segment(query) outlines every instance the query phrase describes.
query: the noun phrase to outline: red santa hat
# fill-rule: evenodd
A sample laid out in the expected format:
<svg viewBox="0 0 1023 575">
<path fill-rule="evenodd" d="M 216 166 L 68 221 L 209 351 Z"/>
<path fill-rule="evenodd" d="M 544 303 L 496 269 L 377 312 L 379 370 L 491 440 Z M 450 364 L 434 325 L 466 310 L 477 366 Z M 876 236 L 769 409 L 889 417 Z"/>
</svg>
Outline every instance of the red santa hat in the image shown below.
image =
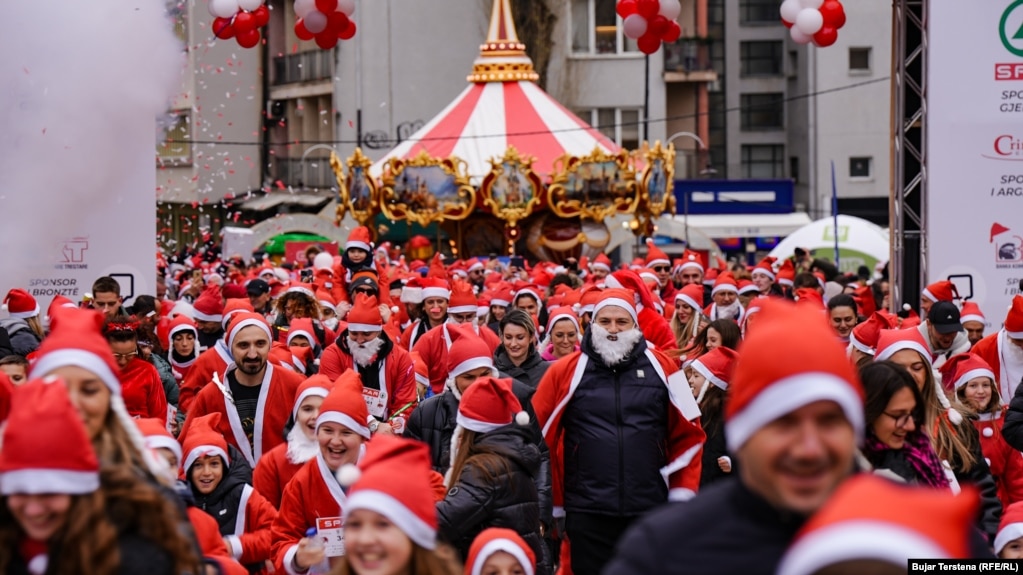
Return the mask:
<svg viewBox="0 0 1023 575">
<path fill-rule="evenodd" d="M 972 379 L 982 377 L 989 378 L 994 384 L 997 380 L 990 365 L 980 356 L 970 353 L 962 353 L 949 358 L 940 368 L 943 387 L 948 390 L 957 390 L 964 386 Z"/>
<path fill-rule="evenodd" d="M 879 333 L 875 356 L 875 361 L 889 360 L 895 353 L 904 350 L 912 350 L 918 352 L 930 366 L 933 360 L 926 341 L 918 330 L 912 329 L 886 329 Z"/>
<path fill-rule="evenodd" d="M 445 326 L 452 343 L 448 349 L 447 368 L 449 377 L 452 378 L 482 367 L 488 367 L 496 372 L 493 362 L 493 354 L 488 346 L 476 333 L 471 326 L 450 324 Z M 456 396 L 460 395 L 455 388 Z"/>
<path fill-rule="evenodd" d="M 295 337 L 302 336 L 308 340 L 310 347 L 317 346 L 322 346 L 322 343 L 316 335 L 316 331 L 314 328 L 313 320 L 309 318 L 297 318 L 290 321 L 287 333 L 286 344 L 290 347 L 292 342 Z"/>
<path fill-rule="evenodd" d="M 368 444 L 364 455 L 357 467 L 349 464 L 342 467 L 338 472 L 338 480 L 342 485 L 351 486 L 344 509 L 343 518 L 346 522 L 354 511 L 366 510 L 381 514 L 396 526 L 418 546 L 430 550 L 435 549 L 438 524 L 431 477 L 432 473 L 429 447 L 423 442 L 391 436 L 384 435 L 376 438 Z"/>
<path fill-rule="evenodd" d="M 412 360 L 416 383 L 419 385 L 430 387 L 429 370 L 428 365 L 422 358 L 419 353 L 414 351 L 409 353 Z"/>
<path fill-rule="evenodd" d="M 222 289 L 222 294 L 224 298 L 231 299 L 247 298 L 247 290 L 243 285 L 236 283 L 226 283 Z"/>
<path fill-rule="evenodd" d="M 458 280 L 454 282 L 452 285 L 448 308 L 448 313 L 453 314 L 473 313 L 477 311 L 477 298 L 473 291 L 473 286 L 467 282 Z"/>
<path fill-rule="evenodd" d="M 187 477 L 191 467 L 200 457 L 209 456 L 217 456 L 221 457 L 225 466 L 230 465 L 230 459 L 227 452 L 227 444 L 223 436 L 217 429 L 223 415 L 219 412 L 214 412 L 194 419 L 190 424 L 187 435 L 182 440 L 184 459 L 182 463 L 182 470 Z"/>
<path fill-rule="evenodd" d="M 653 268 L 660 266 L 671 266 L 671 261 L 667 254 L 655 245 L 653 238 L 646 241 L 648 248 L 644 267 Z"/>
<path fill-rule="evenodd" d="M 795 268 L 791 260 L 785 259 L 778 270 L 776 279 L 777 283 L 789 287 L 794 286 Z"/>
<path fill-rule="evenodd" d="M 544 301 L 541 289 L 535 285 L 523 281 L 515 282 L 514 288 L 515 292 L 513 298 L 513 305 L 522 296 L 532 297 L 539 304 Z"/>
<path fill-rule="evenodd" d="M 705 272 L 703 280 L 703 284 L 707 286 L 713 286 L 718 276 L 721 272 L 715 268 L 710 268 Z"/>
<path fill-rule="evenodd" d="M 464 391 L 460 400 L 456 422 L 460 427 L 479 433 L 488 433 L 515 422 L 521 425 L 528 425 L 529 417 L 512 391 L 512 380 L 487 377 L 478 379 Z"/>
<path fill-rule="evenodd" d="M 420 282 L 422 288 L 422 301 L 431 298 L 441 298 L 446 300 L 450 299 L 451 294 L 448 281 L 445 279 L 434 277 L 423 278 Z"/>
<path fill-rule="evenodd" d="M 739 279 L 737 283 L 738 283 L 738 293 L 741 295 L 755 295 L 759 293 L 759 289 L 752 281 L 744 279 Z"/>
<path fill-rule="evenodd" d="M 827 309 L 822 296 L 818 290 L 809 288 L 798 288 L 794 295 L 796 302 L 801 305 L 807 305 L 819 311 L 826 311 Z"/>
<path fill-rule="evenodd" d="M 913 308 L 908 303 L 903 305 L 903 309 L 907 312 L 907 317 L 903 319 L 899 324 L 899 328 L 904 330 L 918 327 L 921 323 L 921 318 Z"/>
<path fill-rule="evenodd" d="M 251 312 L 237 312 L 233 317 L 228 327 L 225 339 L 229 350 L 233 347 L 234 341 L 239 333 L 244 329 L 250 327 L 258 327 L 265 333 L 271 342 L 273 339 L 271 329 L 264 316 Z"/>
<path fill-rule="evenodd" d="M 700 270 L 701 274 L 705 269 L 702 259 L 699 253 L 687 248 L 683 253 L 681 258 L 677 260 L 674 270 L 677 274 L 678 273 L 685 269 L 691 268 Z"/>
<path fill-rule="evenodd" d="M 514 293 L 510 285 L 504 285 L 492 293 L 490 301 L 490 306 L 496 306 L 507 307 L 511 305 L 514 298 Z"/>
<path fill-rule="evenodd" d="M 304 400 L 310 397 L 315 397 L 326 398 L 329 393 L 334 387 L 334 383 L 328 376 L 321 374 L 317 374 L 307 379 L 300 384 L 296 391 L 295 399 L 293 407 L 293 418 L 297 419 L 297 415 L 301 405 Z"/>
<path fill-rule="evenodd" d="M 62 367 L 69 366 L 81 367 L 95 374 L 110 390 L 115 396 L 120 396 L 121 386 L 118 374 L 119 370 L 109 346 L 102 334 L 103 315 L 97 311 L 80 309 L 63 309 L 52 319 L 50 335 L 42 341 L 37 351 L 37 358 L 32 367 L 30 378 L 43 377 Z"/>
<path fill-rule="evenodd" d="M 827 400 L 837 403 L 858 435 L 864 430 L 863 390 L 856 372 L 823 315 L 815 310 L 779 299 L 770 299 L 762 303 L 757 329 L 748 334 L 737 362 L 730 388 L 731 397 L 726 405 L 725 427 L 729 450 L 735 452 L 762 427 L 787 414 L 813 402 Z M 799 355 L 779 357 L 779 349 L 800 349 Z"/>
<path fill-rule="evenodd" d="M 250 301 L 246 298 L 234 298 L 227 300 L 224 306 L 222 320 L 222 325 L 226 331 L 232 317 L 239 312 L 245 312 L 256 313 Z"/>
<path fill-rule="evenodd" d="M 220 287 L 216 285 L 210 285 L 203 291 L 193 304 L 193 319 L 197 321 L 217 322 L 219 323 L 223 320 L 224 304 L 221 292 Z"/>
<path fill-rule="evenodd" d="M 171 321 L 168 333 L 168 341 L 172 342 L 177 333 L 191 332 L 194 338 L 198 338 L 198 331 L 193 321 L 186 316 L 182 315 L 176 317 Z"/>
<path fill-rule="evenodd" d="M 951 559 L 971 557 L 970 532 L 980 501 L 978 491 L 968 486 L 957 496 L 947 491 L 926 489 L 903 485 L 869 474 L 861 474 L 843 482 L 827 502 L 806 524 L 780 563 L 777 573 L 781 575 L 808 575 L 838 563 L 860 560 L 873 560 L 888 563 L 904 569 L 910 558 Z"/>
<path fill-rule="evenodd" d="M 347 319 L 349 332 L 378 332 L 383 330 L 383 321 L 379 306 L 378 299 L 374 296 L 361 293 L 355 294 L 355 302 L 348 314 Z"/>
<path fill-rule="evenodd" d="M 922 292 L 923 296 L 928 298 L 931 302 L 946 301 L 950 302 L 959 297 L 957 291 L 956 286 L 950 280 L 941 280 L 928 285 Z"/>
<path fill-rule="evenodd" d="M 1010 542 L 1023 537 L 1023 501 L 1018 501 L 1006 507 L 1002 515 L 997 533 L 994 542 L 994 551 L 997 556 Z"/>
<path fill-rule="evenodd" d="M 873 356 L 875 353 L 881 331 L 894 329 L 896 327 L 888 316 L 879 312 L 874 312 L 867 320 L 855 326 L 850 335 L 850 344 L 856 349 L 866 354 Z"/>
<path fill-rule="evenodd" d="M 583 291 L 580 298 L 578 314 L 584 314 L 588 313 L 592 314 L 596 304 L 602 296 L 603 290 L 594 286 L 590 286 Z"/>
<path fill-rule="evenodd" d="M 979 322 L 986 325 L 986 320 L 978 304 L 971 301 L 966 301 L 962 303 L 960 323 L 973 322 Z"/>
<path fill-rule="evenodd" d="M 738 293 L 738 286 L 734 276 L 731 272 L 722 272 L 717 278 L 712 289 L 712 295 L 722 292 L 729 292 Z"/>
<path fill-rule="evenodd" d="M 702 303 L 704 295 L 704 290 L 702 285 L 698 284 L 688 284 L 676 293 L 675 300 L 676 303 L 681 302 L 687 305 L 695 311 L 702 310 L 703 306 Z"/>
<path fill-rule="evenodd" d="M 285 291 L 285 293 L 298 293 L 306 296 L 313 300 L 316 300 L 315 290 L 315 286 L 310 284 L 300 283 L 288 287 Z"/>
<path fill-rule="evenodd" d="M 660 281 L 655 271 L 650 268 L 642 268 L 636 272 L 642 280 L 644 280 L 649 288 L 655 288 L 660 286 Z"/>
<path fill-rule="evenodd" d="M 1004 328 L 1008 336 L 1013 339 L 1023 339 L 1023 295 L 1014 295 L 1012 302 L 1004 323 Z"/>
<path fill-rule="evenodd" d="M 732 379 L 735 363 L 738 358 L 737 352 L 723 346 L 719 346 L 696 359 L 690 365 L 693 370 L 697 371 L 709 382 L 722 390 L 727 391 L 729 383 Z"/>
<path fill-rule="evenodd" d="M 563 320 L 569 320 L 575 327 L 577 332 L 581 332 L 581 329 L 579 319 L 574 310 L 571 307 L 564 306 L 555 308 L 550 312 L 545 331 L 548 337 L 557 322 Z"/>
<path fill-rule="evenodd" d="M 447 280 L 448 276 L 447 271 L 444 265 L 442 256 L 439 252 L 434 254 L 427 273 L 428 278 Z"/>
<path fill-rule="evenodd" d="M 60 378 L 53 377 L 42 380 L 35 380 L 14 389 L 11 400 L 11 410 L 3 430 L 2 441 L 3 448 L 0 452 L 0 494 L 7 496 L 18 494 L 50 494 L 54 493 L 74 495 L 91 493 L 100 488 L 100 465 L 81 418 L 71 402 L 66 386 Z"/>
<path fill-rule="evenodd" d="M 855 289 L 852 296 L 857 304 L 859 316 L 870 317 L 876 310 L 876 301 L 873 294 L 872 286 L 866 285 Z"/>
<path fill-rule="evenodd" d="M 535 575 L 535 554 L 529 545 L 512 529 L 492 527 L 482 531 L 474 540 L 469 550 L 464 575 L 481 575 L 483 567 L 488 559 L 497 552 L 504 552 L 516 559 L 525 575 Z"/>
<path fill-rule="evenodd" d="M 337 312 L 336 308 L 337 304 L 335 300 L 330 293 L 322 289 L 318 289 L 316 292 L 316 298 L 322 309 L 327 309 L 336 314 Z"/>
<path fill-rule="evenodd" d="M 6 295 L 3 301 L 3 310 L 8 312 L 9 317 L 22 320 L 40 315 L 40 308 L 34 297 L 24 290 L 15 288 L 10 290 Z"/>
<path fill-rule="evenodd" d="M 613 306 L 621 308 L 630 314 L 634 322 L 638 323 L 638 317 L 634 302 L 633 293 L 625 289 L 619 288 L 611 288 L 603 291 L 594 307 L 593 314 L 595 316 L 603 309 L 607 307 Z"/>
<path fill-rule="evenodd" d="M 423 302 L 423 278 L 416 276 L 411 278 L 403 285 L 400 297 L 400 302 L 407 303 L 418 304 Z"/>
<path fill-rule="evenodd" d="M 593 262 L 589 266 L 591 270 L 600 269 L 610 273 L 611 269 L 611 261 L 605 254 L 601 253 L 596 256 Z"/>
<path fill-rule="evenodd" d="M 371 233 L 368 227 L 362 226 L 358 226 L 351 231 L 347 239 L 345 246 L 346 251 L 353 248 L 360 249 L 369 253 L 373 251 L 373 247 Z"/>
<path fill-rule="evenodd" d="M 58 309 L 65 308 L 77 309 L 79 307 L 73 302 L 64 296 L 58 295 L 53 298 L 47 310 L 47 318 L 52 318 Z"/>
<path fill-rule="evenodd" d="M 773 281 L 777 278 L 777 276 L 774 270 L 774 265 L 777 260 L 777 258 L 771 256 L 767 256 L 757 263 L 751 273 L 751 275 L 761 274 L 766 276 Z"/>
<path fill-rule="evenodd" d="M 161 448 L 167 449 L 174 453 L 176 458 L 179 462 L 183 459 L 183 454 L 181 445 L 167 429 L 166 423 L 162 420 L 155 418 L 143 418 L 135 420 L 138 429 L 144 439 L 145 445 L 148 449 L 155 450 Z"/>
<path fill-rule="evenodd" d="M 329 392 L 321 405 L 316 422 L 317 429 L 325 423 L 335 423 L 346 427 L 366 439 L 370 439 L 371 434 L 368 425 L 370 416 L 364 399 L 361 378 L 355 370 L 348 369 L 335 381 L 333 389 Z"/>
</svg>

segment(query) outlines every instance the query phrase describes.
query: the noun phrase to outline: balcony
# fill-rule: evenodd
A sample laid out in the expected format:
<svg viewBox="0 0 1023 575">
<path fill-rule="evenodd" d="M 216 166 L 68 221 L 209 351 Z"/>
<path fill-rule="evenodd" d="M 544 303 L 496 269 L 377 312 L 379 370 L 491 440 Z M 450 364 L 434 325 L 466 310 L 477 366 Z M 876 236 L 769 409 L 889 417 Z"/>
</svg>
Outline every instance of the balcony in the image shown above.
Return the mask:
<svg viewBox="0 0 1023 575">
<path fill-rule="evenodd" d="M 719 79 L 717 73 L 713 68 L 710 57 L 709 40 L 705 38 L 683 38 L 673 43 L 664 45 L 664 82 L 687 82 L 710 83 L 715 82 Z"/>
<path fill-rule="evenodd" d="M 276 157 L 273 163 L 274 179 L 278 180 L 297 191 L 305 191 L 313 189 L 330 189 L 338 186 L 335 176 L 330 166 L 329 157 L 311 157 L 304 159 L 298 158 Z"/>
<path fill-rule="evenodd" d="M 315 82 L 324 80 L 332 81 L 335 70 L 335 56 L 334 51 L 326 50 L 315 50 L 275 57 L 273 61 L 273 68 L 272 85 L 279 86 L 289 84 Z"/>
</svg>

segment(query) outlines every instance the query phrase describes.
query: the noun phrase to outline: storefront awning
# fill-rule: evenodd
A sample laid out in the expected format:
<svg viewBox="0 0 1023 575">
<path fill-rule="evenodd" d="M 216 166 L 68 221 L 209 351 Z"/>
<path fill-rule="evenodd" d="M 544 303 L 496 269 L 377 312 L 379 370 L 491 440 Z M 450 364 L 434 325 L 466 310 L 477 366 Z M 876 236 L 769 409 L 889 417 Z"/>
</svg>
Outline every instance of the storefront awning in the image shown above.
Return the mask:
<svg viewBox="0 0 1023 575">
<path fill-rule="evenodd" d="M 813 221 L 803 211 L 787 214 L 739 214 L 717 215 L 688 215 L 688 225 L 715 239 L 733 238 L 774 237 L 785 237 Z M 680 215 L 661 217 L 661 221 L 670 219 L 672 229 L 685 226 L 686 216 Z M 658 232 L 664 234 L 666 229 Z"/>
</svg>

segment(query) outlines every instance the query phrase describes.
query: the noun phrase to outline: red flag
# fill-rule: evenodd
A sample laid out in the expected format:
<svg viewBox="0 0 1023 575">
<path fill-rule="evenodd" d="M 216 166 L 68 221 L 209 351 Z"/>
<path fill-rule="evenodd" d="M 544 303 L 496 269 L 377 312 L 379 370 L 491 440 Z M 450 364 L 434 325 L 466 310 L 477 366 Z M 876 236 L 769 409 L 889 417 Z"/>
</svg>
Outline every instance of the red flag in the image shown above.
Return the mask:
<svg viewBox="0 0 1023 575">
<path fill-rule="evenodd" d="M 993 243 L 994 238 L 998 235 L 1011 230 L 1006 227 L 998 223 L 994 223 L 991 228 L 990 232 L 990 236 L 989 243 Z"/>
</svg>

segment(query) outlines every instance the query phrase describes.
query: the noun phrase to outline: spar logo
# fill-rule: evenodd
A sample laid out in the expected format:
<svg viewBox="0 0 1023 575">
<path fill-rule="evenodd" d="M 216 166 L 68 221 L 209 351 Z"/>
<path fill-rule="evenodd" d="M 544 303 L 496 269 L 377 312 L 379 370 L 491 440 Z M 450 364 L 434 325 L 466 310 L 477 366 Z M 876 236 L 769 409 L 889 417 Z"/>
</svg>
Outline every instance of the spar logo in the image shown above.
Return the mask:
<svg viewBox="0 0 1023 575">
<path fill-rule="evenodd" d="M 984 158 L 1003 161 L 1023 161 L 1023 139 L 1014 135 L 1006 134 L 997 136 L 993 141 L 992 148 L 992 153 L 985 154 L 981 154 Z"/>
<path fill-rule="evenodd" d="M 1015 0 L 1003 11 L 999 24 L 999 37 L 1004 48 L 1012 55 L 1023 58 L 1023 0 Z M 995 63 L 995 81 L 1010 81 L 1023 80 L 1023 63 Z"/>
</svg>

